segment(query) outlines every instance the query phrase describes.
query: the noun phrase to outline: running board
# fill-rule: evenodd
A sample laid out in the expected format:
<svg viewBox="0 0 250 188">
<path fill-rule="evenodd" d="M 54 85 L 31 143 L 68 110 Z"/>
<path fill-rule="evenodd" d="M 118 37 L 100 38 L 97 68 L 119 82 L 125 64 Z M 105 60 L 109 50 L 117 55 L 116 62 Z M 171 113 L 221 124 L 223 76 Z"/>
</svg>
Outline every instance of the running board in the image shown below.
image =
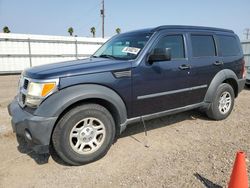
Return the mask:
<svg viewBox="0 0 250 188">
<path fill-rule="evenodd" d="M 202 102 L 200 103 L 199 103 L 182 107 L 169 110 L 164 111 L 151 114 L 141 116 L 128 119 L 127 119 L 125 123 L 121 124 L 121 132 L 123 132 L 126 128 L 127 125 L 130 124 L 138 122 L 140 122 L 143 117 L 143 120 L 148 120 L 157 118 L 169 115 L 175 114 L 177 113 L 186 111 L 197 108 L 204 107 L 205 104 L 206 106 L 206 103 Z"/>
</svg>

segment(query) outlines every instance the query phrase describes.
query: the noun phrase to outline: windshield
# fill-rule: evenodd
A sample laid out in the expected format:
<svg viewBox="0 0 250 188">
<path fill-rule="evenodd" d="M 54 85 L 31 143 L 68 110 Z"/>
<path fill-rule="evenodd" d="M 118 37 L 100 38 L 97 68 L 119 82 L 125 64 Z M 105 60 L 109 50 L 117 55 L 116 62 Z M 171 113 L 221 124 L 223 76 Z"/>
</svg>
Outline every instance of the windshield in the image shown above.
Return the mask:
<svg viewBox="0 0 250 188">
<path fill-rule="evenodd" d="M 140 33 L 136 34 L 121 34 L 113 38 L 106 43 L 100 48 L 98 49 L 92 57 L 98 57 L 114 59 L 123 60 L 131 60 L 136 58 L 142 50 L 146 44 L 152 34 L 153 33 Z"/>
</svg>

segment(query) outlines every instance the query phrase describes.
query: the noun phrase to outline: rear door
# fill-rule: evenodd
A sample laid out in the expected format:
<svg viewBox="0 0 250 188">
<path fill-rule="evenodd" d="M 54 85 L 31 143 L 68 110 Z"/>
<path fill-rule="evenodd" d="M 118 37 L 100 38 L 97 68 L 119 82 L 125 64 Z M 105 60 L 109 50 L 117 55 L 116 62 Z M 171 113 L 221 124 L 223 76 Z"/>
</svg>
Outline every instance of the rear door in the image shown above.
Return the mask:
<svg viewBox="0 0 250 188">
<path fill-rule="evenodd" d="M 189 82 L 195 89 L 191 90 L 189 100 L 190 104 L 198 103 L 203 102 L 206 92 L 210 83 L 214 77 L 223 67 L 223 62 L 221 57 L 219 57 L 217 52 L 216 37 L 213 33 L 203 33 L 196 32 L 194 33 L 189 33 L 189 47 L 190 53 L 189 62 L 191 67 L 189 77 Z"/>
</svg>

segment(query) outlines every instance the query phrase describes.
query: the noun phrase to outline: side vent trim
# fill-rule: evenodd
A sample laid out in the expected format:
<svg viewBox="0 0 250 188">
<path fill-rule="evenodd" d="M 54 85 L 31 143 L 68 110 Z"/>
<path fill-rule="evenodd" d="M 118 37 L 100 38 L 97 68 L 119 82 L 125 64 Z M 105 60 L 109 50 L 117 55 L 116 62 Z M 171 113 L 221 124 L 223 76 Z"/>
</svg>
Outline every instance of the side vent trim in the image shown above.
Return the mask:
<svg viewBox="0 0 250 188">
<path fill-rule="evenodd" d="M 117 78 L 130 77 L 131 77 L 131 70 L 124 70 L 126 71 L 121 71 L 113 72 L 114 76 Z"/>
</svg>

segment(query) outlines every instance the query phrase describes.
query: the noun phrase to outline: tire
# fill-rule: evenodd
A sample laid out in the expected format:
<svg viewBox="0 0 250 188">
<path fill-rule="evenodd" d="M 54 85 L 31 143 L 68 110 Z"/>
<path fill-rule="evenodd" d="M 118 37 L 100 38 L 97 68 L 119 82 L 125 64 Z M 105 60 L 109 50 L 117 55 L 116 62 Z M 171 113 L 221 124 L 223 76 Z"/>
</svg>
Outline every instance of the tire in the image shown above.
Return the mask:
<svg viewBox="0 0 250 188">
<path fill-rule="evenodd" d="M 107 152 L 111 146 L 114 140 L 115 134 L 115 124 L 113 118 L 108 110 L 102 106 L 95 104 L 86 104 L 84 105 L 78 106 L 72 109 L 62 116 L 62 117 L 58 122 L 54 130 L 52 137 L 52 143 L 56 152 L 62 160 L 71 165 L 81 165 L 89 163 L 97 160 L 103 157 Z"/>
<path fill-rule="evenodd" d="M 212 119 L 215 120 L 222 120 L 228 117 L 230 114 L 233 108 L 234 104 L 234 100 L 235 96 L 233 88 L 229 84 L 225 83 L 222 83 L 218 88 L 216 92 L 213 100 L 209 108 L 206 112 L 207 116 Z M 225 96 L 225 100 L 221 99 Z M 230 103 L 229 101 L 230 99 Z M 221 104 L 220 102 L 221 100 Z"/>
</svg>

